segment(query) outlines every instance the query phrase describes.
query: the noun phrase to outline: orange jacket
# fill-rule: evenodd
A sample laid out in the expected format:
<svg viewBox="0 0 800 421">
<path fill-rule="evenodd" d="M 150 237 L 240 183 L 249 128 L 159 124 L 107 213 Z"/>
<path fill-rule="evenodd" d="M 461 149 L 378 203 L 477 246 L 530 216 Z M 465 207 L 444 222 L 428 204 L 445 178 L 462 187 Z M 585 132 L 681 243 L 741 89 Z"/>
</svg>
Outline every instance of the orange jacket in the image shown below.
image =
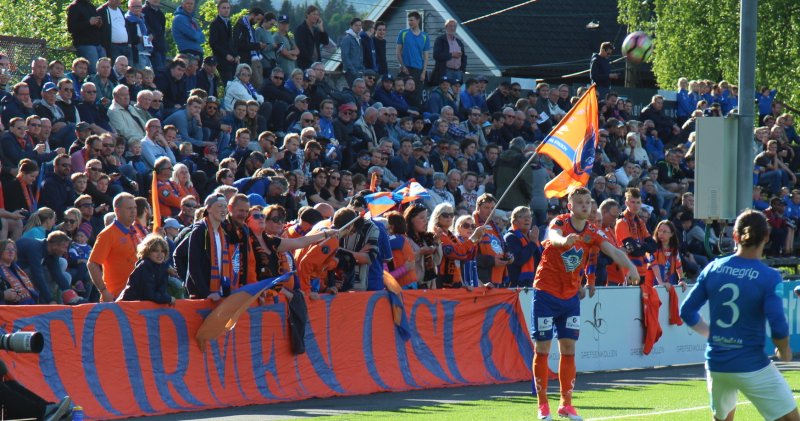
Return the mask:
<svg viewBox="0 0 800 421">
<path fill-rule="evenodd" d="M 625 246 L 627 242 L 631 240 L 640 246 L 644 246 L 646 241 L 651 240 L 651 236 L 643 220 L 626 209 L 619 217 L 616 223 L 615 229 L 616 239 L 619 244 Z M 627 255 L 631 261 L 637 268 L 639 275 L 643 279 L 647 271 L 646 259 L 643 250 L 641 255 L 635 256 L 628 251 Z"/>
<path fill-rule="evenodd" d="M 158 181 L 157 185 L 158 189 L 159 206 L 162 217 L 176 216 L 180 211 L 181 201 L 183 197 L 181 194 L 181 190 L 177 184 L 168 180 L 166 181 Z M 151 204 L 154 206 L 157 204 Z"/>
<path fill-rule="evenodd" d="M 485 221 L 480 218 L 476 210 L 473 214 L 473 219 L 478 226 L 482 225 L 489 227 L 481 239 L 477 246 L 478 255 L 477 262 L 479 275 L 482 277 L 481 282 L 491 282 L 496 285 L 503 284 L 507 277 L 507 269 L 505 265 L 494 266 L 494 257 L 502 257 L 505 250 L 505 244 L 502 236 L 494 223 Z M 482 279 L 487 277 L 488 270 L 488 279 Z"/>
<path fill-rule="evenodd" d="M 438 278 L 442 280 L 442 284 L 446 287 L 459 286 L 462 282 L 462 276 L 459 262 L 468 259 L 472 254 L 475 244 L 468 240 L 463 242 L 458 239 L 453 233 L 447 231 L 442 235 L 436 237 L 440 238 L 443 257 L 438 268 Z"/>
<path fill-rule="evenodd" d="M 323 292 L 330 286 L 327 284 L 328 278 L 328 273 L 336 268 L 338 264 L 338 260 L 335 256 L 339 246 L 339 240 L 337 235 L 319 243 L 313 244 L 304 248 L 300 249 L 295 252 L 295 257 L 300 285 L 300 289 L 306 293 L 315 292 Z M 324 227 L 317 227 L 308 234 L 312 235 L 328 229 Z"/>
</svg>

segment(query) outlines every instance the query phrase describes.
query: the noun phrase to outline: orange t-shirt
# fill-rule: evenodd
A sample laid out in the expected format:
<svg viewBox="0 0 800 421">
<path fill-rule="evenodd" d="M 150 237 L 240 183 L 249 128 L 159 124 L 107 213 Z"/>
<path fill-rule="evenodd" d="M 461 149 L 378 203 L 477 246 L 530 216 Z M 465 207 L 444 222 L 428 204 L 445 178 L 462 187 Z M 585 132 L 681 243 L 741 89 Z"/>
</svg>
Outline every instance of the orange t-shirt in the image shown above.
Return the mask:
<svg viewBox="0 0 800 421">
<path fill-rule="evenodd" d="M 136 249 L 139 241 L 132 227 L 126 228 L 117 220 L 107 227 L 98 235 L 88 261 L 102 266 L 103 272 L 103 279 L 107 288 L 116 298 L 124 288 L 130 275 L 133 271 L 137 260 Z"/>
<path fill-rule="evenodd" d="M 572 225 L 569 213 L 558 216 L 551 221 L 549 229 L 554 230 L 559 230 L 564 238 L 573 232 L 581 238 L 570 247 L 555 247 L 548 238 L 543 243 L 544 249 L 541 261 L 537 269 L 534 281 L 534 288 L 548 293 L 564 300 L 569 299 L 577 294 L 581 284 L 581 274 L 589 260 L 590 255 L 606 240 L 605 235 L 588 221 L 582 231 L 577 231 Z"/>
</svg>

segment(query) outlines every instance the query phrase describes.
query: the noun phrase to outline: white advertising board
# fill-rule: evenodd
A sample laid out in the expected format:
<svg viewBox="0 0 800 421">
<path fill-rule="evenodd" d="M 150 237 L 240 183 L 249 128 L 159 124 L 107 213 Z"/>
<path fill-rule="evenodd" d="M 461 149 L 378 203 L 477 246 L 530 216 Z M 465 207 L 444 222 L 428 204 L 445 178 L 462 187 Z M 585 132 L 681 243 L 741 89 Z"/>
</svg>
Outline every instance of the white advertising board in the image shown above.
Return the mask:
<svg viewBox="0 0 800 421">
<path fill-rule="evenodd" d="M 655 344 L 649 356 L 643 354 L 643 335 L 641 293 L 639 287 L 598 287 L 595 296 L 581 301 L 581 328 L 576 350 L 576 364 L 578 372 L 642 368 L 680 364 L 703 363 L 706 340 L 684 325 L 679 326 L 669 325 L 669 299 L 667 291 L 663 288 L 656 288 L 662 303 L 659 313 L 659 319 L 663 332 L 662 336 Z M 526 325 L 530 327 L 532 291 L 521 291 L 520 296 L 521 305 L 526 319 Z M 557 371 L 559 355 L 556 339 L 554 339 L 550 355 L 550 366 Z M 680 303 L 690 290 L 682 292 L 677 288 Z M 703 306 L 703 317 L 708 319 L 707 306 Z"/>
</svg>

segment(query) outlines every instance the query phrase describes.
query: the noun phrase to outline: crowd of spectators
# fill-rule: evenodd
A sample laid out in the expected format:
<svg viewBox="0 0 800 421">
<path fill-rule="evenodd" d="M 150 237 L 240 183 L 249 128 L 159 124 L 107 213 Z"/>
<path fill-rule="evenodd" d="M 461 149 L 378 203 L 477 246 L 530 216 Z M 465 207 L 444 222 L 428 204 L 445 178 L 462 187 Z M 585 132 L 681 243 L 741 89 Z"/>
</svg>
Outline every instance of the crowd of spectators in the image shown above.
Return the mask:
<svg viewBox="0 0 800 421">
<path fill-rule="evenodd" d="M 124 14 L 118 0 L 111 0 L 96 10 L 88 0 L 73 0 L 66 17 L 78 56 L 70 63 L 34 58 L 30 74 L 14 85 L 0 73 L 0 117 L 4 130 L 0 139 L 0 276 L 5 304 L 62 303 L 145 299 L 167 304 L 182 298 L 222 298 L 243 284 L 295 270 L 294 280 L 274 293 L 290 295 L 299 290 L 314 297 L 344 290 L 382 290 L 384 269 L 408 288 L 477 287 L 530 287 L 549 220 L 567 210 L 564 200 L 547 200 L 542 189 L 561 170 L 544 155 L 525 165 L 538 144 L 565 115 L 584 90 L 540 83 L 528 93 L 517 83 L 502 82 L 490 91 L 486 77 L 466 73 L 467 50 L 456 34 L 457 22 L 447 20 L 444 32 L 433 40 L 419 26 L 420 16 L 413 11 L 394 44 L 399 69 L 387 68 L 387 24 L 354 18 L 345 34 L 327 34 L 318 8 L 310 5 L 302 23 L 255 8 L 234 22 L 228 0 L 217 1 L 218 14 L 205 33 L 195 16 L 195 0 L 182 0 L 170 28 L 179 53 L 166 58 L 166 22 L 158 0 L 129 0 Z M 694 275 L 708 262 L 719 240 L 712 231 L 710 252 L 703 242 L 705 224 L 693 218 L 694 122 L 706 115 L 721 115 L 736 108 L 736 89 L 730 84 L 680 80 L 675 120 L 664 109 L 664 99 L 658 95 L 636 116 L 631 103 L 609 90 L 600 101 L 600 132 L 590 186 L 597 209 L 592 218 L 648 274 L 660 271 L 653 282 L 679 282 L 681 268 Z M 794 183 L 797 151 L 793 120 L 766 89 L 758 100 L 764 126 L 755 131 L 757 189 L 753 201 L 767 209 L 775 235 L 785 223 L 786 233 L 772 241 L 772 254 L 792 253 L 795 220 L 800 217 L 800 191 L 788 191 Z M 390 191 L 413 179 L 427 188 L 430 197 L 373 219 L 361 219 L 369 189 Z M 319 49 L 339 37 L 345 87 L 340 89 L 326 72 Z M 621 285 L 625 276 L 601 253 L 586 275 L 598 285 Z M 155 207 L 164 219 L 152 235 Z M 202 45 L 207 38 L 213 54 L 203 57 Z M 0 68 L 9 68 L 9 56 L 0 55 Z M 774 198 L 764 204 L 761 194 L 769 192 Z M 525 170 L 514 186 L 509 185 L 520 170 Z"/>
</svg>

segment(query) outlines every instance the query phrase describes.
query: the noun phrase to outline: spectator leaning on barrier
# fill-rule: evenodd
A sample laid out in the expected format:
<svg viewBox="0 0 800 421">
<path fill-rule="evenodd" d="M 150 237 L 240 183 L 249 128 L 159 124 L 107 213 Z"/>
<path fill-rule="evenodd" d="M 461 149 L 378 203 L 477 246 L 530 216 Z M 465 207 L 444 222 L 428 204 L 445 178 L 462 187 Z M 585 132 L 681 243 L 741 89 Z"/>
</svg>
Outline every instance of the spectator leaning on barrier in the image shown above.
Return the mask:
<svg viewBox="0 0 800 421">
<path fill-rule="evenodd" d="M 126 193 L 120 193 L 113 200 L 115 220 L 97 236 L 88 264 L 91 280 L 101 294 L 100 302 L 113 302 L 124 288 L 129 277 L 134 268 L 136 260 L 136 248 L 139 241 L 132 226 L 136 216 L 137 207 L 133 195 Z"/>
</svg>

